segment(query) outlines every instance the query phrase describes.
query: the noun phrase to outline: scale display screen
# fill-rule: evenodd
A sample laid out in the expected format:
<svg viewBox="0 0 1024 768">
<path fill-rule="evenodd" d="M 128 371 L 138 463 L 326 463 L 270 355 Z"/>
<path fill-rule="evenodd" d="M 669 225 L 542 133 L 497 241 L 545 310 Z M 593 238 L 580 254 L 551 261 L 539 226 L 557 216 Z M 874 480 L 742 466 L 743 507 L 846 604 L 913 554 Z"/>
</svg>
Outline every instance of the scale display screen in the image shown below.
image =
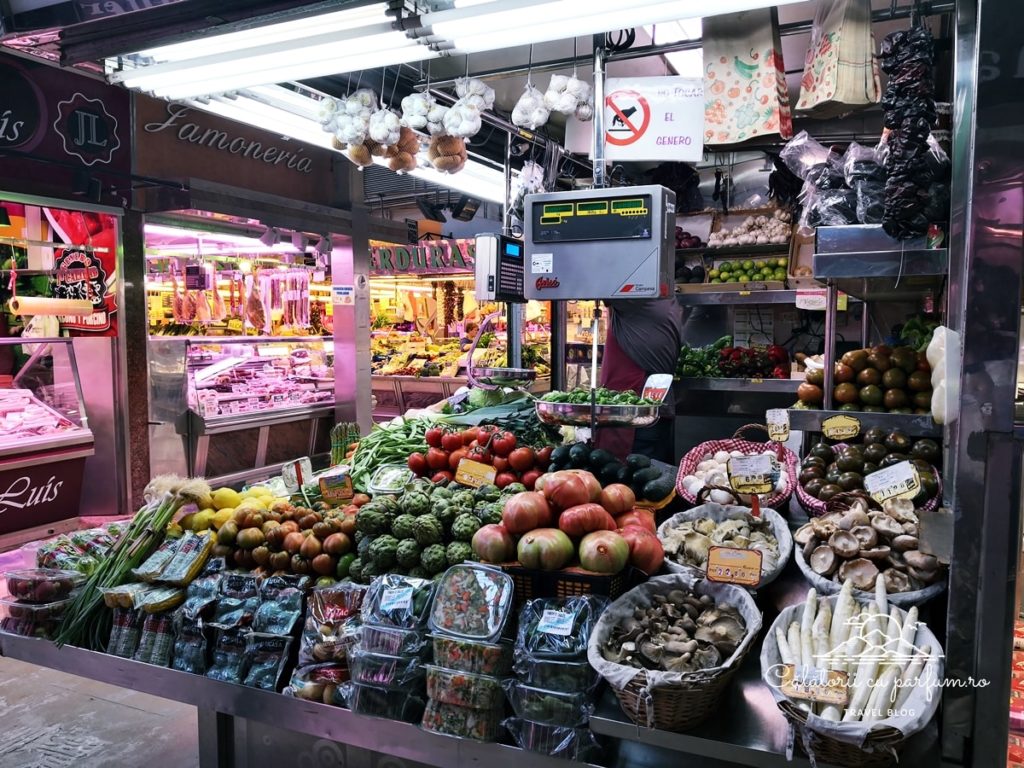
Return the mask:
<svg viewBox="0 0 1024 768">
<path fill-rule="evenodd" d="M 582 198 L 577 201 L 563 201 L 537 204 L 531 207 L 533 243 L 578 242 L 600 240 L 649 240 L 656 236 L 652 210 L 652 197 L 646 193 L 632 197 L 618 197 L 606 199 Z"/>
</svg>

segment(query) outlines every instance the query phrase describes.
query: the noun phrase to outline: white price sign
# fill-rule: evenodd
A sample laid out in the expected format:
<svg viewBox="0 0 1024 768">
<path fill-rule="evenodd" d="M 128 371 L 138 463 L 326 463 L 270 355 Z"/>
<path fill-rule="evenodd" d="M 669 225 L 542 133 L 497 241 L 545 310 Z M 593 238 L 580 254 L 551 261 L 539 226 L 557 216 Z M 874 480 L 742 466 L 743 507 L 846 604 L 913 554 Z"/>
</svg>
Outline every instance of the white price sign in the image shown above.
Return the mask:
<svg viewBox="0 0 1024 768">
<path fill-rule="evenodd" d="M 864 478 L 864 485 L 869 494 L 880 503 L 893 498 L 902 498 L 911 499 L 916 496 L 921 489 L 921 482 L 917 468 L 909 461 L 904 461 L 874 472 Z"/>
<path fill-rule="evenodd" d="M 787 409 L 770 409 L 766 411 L 766 422 L 769 438 L 774 442 L 782 443 L 788 440 L 790 433 L 790 423 Z"/>
<path fill-rule="evenodd" d="M 767 493 L 772 490 L 779 475 L 779 466 L 777 460 L 770 456 L 762 454 L 752 456 L 734 457 L 728 460 L 728 472 L 730 484 L 734 490 L 743 493 L 754 493 L 758 494 Z"/>
</svg>

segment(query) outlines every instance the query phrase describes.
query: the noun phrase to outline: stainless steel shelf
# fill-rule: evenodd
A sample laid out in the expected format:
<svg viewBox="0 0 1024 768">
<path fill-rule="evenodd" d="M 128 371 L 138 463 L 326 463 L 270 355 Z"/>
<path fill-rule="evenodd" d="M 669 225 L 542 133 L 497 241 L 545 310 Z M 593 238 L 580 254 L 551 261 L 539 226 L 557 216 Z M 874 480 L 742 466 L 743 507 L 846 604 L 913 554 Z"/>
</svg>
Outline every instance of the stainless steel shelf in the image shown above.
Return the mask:
<svg viewBox="0 0 1024 768">
<path fill-rule="evenodd" d="M 916 250 L 870 251 L 839 253 L 816 253 L 813 257 L 813 270 L 815 279 L 833 282 L 839 290 L 856 297 L 870 301 L 919 298 L 924 291 L 937 289 L 948 276 L 948 251 L 944 249 L 914 249 Z"/>
<path fill-rule="evenodd" d="M 795 304 L 796 290 L 763 290 L 759 291 L 717 291 L 676 293 L 677 302 L 683 305 L 742 304 Z"/>
<path fill-rule="evenodd" d="M 704 377 L 685 377 L 674 381 L 675 386 L 682 390 L 727 391 L 735 391 L 754 394 L 762 393 L 766 394 L 773 393 L 777 394 L 796 393 L 801 381 L 789 379 L 714 378 Z"/>
<path fill-rule="evenodd" d="M 934 422 L 931 416 L 921 415 L 856 412 L 832 410 L 817 410 L 789 409 L 790 429 L 802 431 L 820 431 L 822 421 L 832 416 L 841 415 L 852 416 L 860 420 L 862 431 L 876 426 L 888 430 L 898 429 L 911 436 L 926 437 L 942 437 L 942 427 Z"/>
<path fill-rule="evenodd" d="M 307 701 L 257 689 L 71 647 L 57 648 L 50 641 L 0 633 L 0 655 L 157 696 L 193 705 L 205 710 L 241 718 L 442 768 L 466 767 L 517 768 L 527 765 L 545 768 L 564 768 L 567 764 L 588 766 L 524 751 L 512 746 L 454 738 L 427 732 L 412 724 L 357 715 L 346 709 Z"/>
</svg>

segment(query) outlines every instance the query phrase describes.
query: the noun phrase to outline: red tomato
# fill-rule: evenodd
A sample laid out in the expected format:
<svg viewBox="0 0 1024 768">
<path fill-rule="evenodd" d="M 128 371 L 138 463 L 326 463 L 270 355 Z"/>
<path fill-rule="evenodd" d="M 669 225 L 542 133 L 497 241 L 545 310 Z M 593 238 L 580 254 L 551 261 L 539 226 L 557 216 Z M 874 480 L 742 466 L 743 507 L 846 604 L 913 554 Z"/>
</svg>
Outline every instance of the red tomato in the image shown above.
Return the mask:
<svg viewBox="0 0 1024 768">
<path fill-rule="evenodd" d="M 490 451 L 483 446 L 478 445 L 478 446 L 471 448 L 468 455 L 468 458 L 474 461 L 485 464 L 492 464 L 492 455 Z"/>
<path fill-rule="evenodd" d="M 491 440 L 491 449 L 496 455 L 508 457 L 516 447 L 516 438 L 511 432 L 503 431 L 495 433 Z"/>
<path fill-rule="evenodd" d="M 454 475 L 451 471 L 445 470 L 440 471 L 432 475 L 431 480 L 434 483 L 439 483 L 445 481 L 449 481 L 453 480 Z"/>
<path fill-rule="evenodd" d="M 446 451 L 452 452 L 463 447 L 463 437 L 461 432 L 448 431 L 450 432 L 445 432 L 441 438 L 441 448 Z"/>
<path fill-rule="evenodd" d="M 493 459 L 492 464 L 499 473 L 508 471 L 510 466 L 510 459 L 500 456 L 495 456 Z"/>
<path fill-rule="evenodd" d="M 449 457 L 449 469 L 453 472 L 457 470 L 460 461 L 467 456 L 468 452 L 467 448 L 460 448 L 452 452 Z"/>
<path fill-rule="evenodd" d="M 433 447 L 440 448 L 442 444 L 442 439 L 444 432 L 443 428 L 439 426 L 433 426 L 426 430 L 425 436 L 425 440 L 428 446 Z"/>
<path fill-rule="evenodd" d="M 533 490 L 537 480 L 542 474 L 539 470 L 533 469 L 522 474 L 521 481 L 528 490 Z"/>
<path fill-rule="evenodd" d="M 554 447 L 549 445 L 537 451 L 535 460 L 537 468 L 546 469 L 550 463 L 551 457 Z"/>
<path fill-rule="evenodd" d="M 509 455 L 509 462 L 514 470 L 521 472 L 526 471 L 533 467 L 535 462 L 535 455 L 533 449 L 529 447 L 520 447 L 512 451 Z"/>
<path fill-rule="evenodd" d="M 478 432 L 476 428 L 470 428 L 462 431 L 463 444 L 466 446 L 470 446 L 477 438 Z"/>
<path fill-rule="evenodd" d="M 517 479 L 515 475 L 509 472 L 504 472 L 496 475 L 495 484 L 499 489 L 504 488 L 512 483 L 517 482 Z"/>
<path fill-rule="evenodd" d="M 426 457 L 421 453 L 417 452 L 410 455 L 407 462 L 408 468 L 418 476 L 422 477 L 427 473 L 428 467 Z"/>
<path fill-rule="evenodd" d="M 491 425 L 482 425 L 477 428 L 476 438 L 479 444 L 486 444 L 492 433 L 499 432 L 498 427 Z"/>
<path fill-rule="evenodd" d="M 433 447 L 428 450 L 426 457 L 426 462 L 429 468 L 436 471 L 447 469 L 449 465 L 449 455 L 446 451 Z"/>
</svg>

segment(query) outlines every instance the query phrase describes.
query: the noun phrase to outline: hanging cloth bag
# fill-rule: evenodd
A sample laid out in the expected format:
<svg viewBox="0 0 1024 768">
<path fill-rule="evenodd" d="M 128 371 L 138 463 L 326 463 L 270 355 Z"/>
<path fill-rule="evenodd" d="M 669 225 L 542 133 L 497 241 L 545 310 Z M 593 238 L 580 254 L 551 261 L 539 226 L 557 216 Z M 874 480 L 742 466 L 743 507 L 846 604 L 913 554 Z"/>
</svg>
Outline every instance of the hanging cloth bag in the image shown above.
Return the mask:
<svg viewBox="0 0 1024 768">
<path fill-rule="evenodd" d="M 835 117 L 849 112 L 854 108 L 877 103 L 881 96 L 880 76 L 871 23 L 871 0 L 821 0 L 812 27 L 796 110 L 821 118 Z"/>
<path fill-rule="evenodd" d="M 792 121 L 776 8 L 768 8 L 704 18 L 703 22 L 705 82 L 705 144 L 719 145 L 737 143 L 759 135 L 778 134 L 785 140 L 792 137 Z"/>
</svg>

